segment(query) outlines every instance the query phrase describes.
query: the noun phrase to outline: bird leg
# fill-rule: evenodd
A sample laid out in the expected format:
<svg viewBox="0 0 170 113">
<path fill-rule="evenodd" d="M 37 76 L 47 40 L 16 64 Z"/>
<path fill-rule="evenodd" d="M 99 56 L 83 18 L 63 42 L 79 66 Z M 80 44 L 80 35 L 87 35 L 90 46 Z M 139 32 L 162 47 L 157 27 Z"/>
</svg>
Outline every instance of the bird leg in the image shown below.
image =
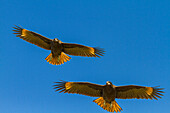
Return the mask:
<svg viewBox="0 0 170 113">
<path fill-rule="evenodd" d="M 110 108 L 112 108 L 113 102 L 113 100 L 110 105 Z"/>
<path fill-rule="evenodd" d="M 106 101 L 104 99 L 104 105 L 106 108 Z"/>
<path fill-rule="evenodd" d="M 50 57 L 50 62 L 52 59 L 52 57 Z"/>
<path fill-rule="evenodd" d="M 58 58 L 58 63 L 60 60 L 60 55 Z"/>
</svg>

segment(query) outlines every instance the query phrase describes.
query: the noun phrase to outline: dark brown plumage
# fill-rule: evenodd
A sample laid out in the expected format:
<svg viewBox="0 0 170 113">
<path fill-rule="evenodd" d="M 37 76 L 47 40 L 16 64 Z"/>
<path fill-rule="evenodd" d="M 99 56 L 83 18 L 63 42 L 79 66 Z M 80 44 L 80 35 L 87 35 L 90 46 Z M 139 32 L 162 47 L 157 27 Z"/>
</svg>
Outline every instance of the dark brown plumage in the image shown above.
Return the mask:
<svg viewBox="0 0 170 113">
<path fill-rule="evenodd" d="M 56 85 L 54 85 L 54 89 L 60 93 L 62 92 L 67 93 L 80 94 L 89 96 L 94 97 L 100 97 L 92 102 L 94 102 L 96 103 L 104 109 L 110 112 L 120 112 L 122 109 L 117 103 L 115 100 L 116 98 L 121 99 L 130 99 L 134 98 L 139 99 L 154 99 L 161 98 L 162 95 L 163 97 L 163 88 L 153 87 L 149 87 L 133 85 L 121 86 L 116 86 L 111 83 L 112 82 L 107 81 L 106 84 L 107 85 L 102 85 L 94 84 L 86 82 L 71 82 L 59 81 L 61 82 L 56 82 L 55 81 Z"/>
<path fill-rule="evenodd" d="M 19 37 L 24 40 L 31 43 L 36 45 L 42 48 L 47 50 L 51 50 L 51 52 L 49 56 L 47 56 L 46 60 L 51 64 L 56 65 L 60 65 L 64 63 L 65 62 L 69 61 L 72 58 L 66 55 L 67 54 L 76 56 L 93 57 L 98 57 L 103 56 L 103 55 L 105 51 L 103 49 L 99 48 L 95 48 L 82 45 L 77 44 L 65 43 L 62 42 L 56 38 L 52 40 L 52 39 L 47 38 L 39 34 L 25 29 L 18 26 L 15 26 L 13 31 L 14 31 L 17 36 L 15 37 Z"/>
</svg>

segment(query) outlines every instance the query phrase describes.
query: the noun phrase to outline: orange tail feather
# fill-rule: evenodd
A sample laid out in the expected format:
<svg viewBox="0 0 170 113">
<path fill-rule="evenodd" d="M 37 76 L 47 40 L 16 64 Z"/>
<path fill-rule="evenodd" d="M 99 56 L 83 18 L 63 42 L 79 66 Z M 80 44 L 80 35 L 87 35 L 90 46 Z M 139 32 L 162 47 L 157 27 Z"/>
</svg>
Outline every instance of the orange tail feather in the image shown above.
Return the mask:
<svg viewBox="0 0 170 113">
<path fill-rule="evenodd" d="M 101 97 L 93 101 L 94 102 L 96 103 L 105 110 L 109 111 L 110 112 L 120 112 L 122 109 L 117 103 L 114 99 L 114 101 L 111 102 L 113 103 L 109 103 L 105 102 L 104 101 L 103 97 Z"/>
<path fill-rule="evenodd" d="M 69 61 L 71 58 L 72 57 L 67 56 L 65 53 L 61 52 L 61 53 L 62 54 L 57 57 L 52 57 L 52 53 L 51 53 L 47 56 L 45 60 L 47 60 L 47 62 L 49 62 L 51 64 L 56 65 L 60 65 L 64 63 L 65 62 Z"/>
</svg>

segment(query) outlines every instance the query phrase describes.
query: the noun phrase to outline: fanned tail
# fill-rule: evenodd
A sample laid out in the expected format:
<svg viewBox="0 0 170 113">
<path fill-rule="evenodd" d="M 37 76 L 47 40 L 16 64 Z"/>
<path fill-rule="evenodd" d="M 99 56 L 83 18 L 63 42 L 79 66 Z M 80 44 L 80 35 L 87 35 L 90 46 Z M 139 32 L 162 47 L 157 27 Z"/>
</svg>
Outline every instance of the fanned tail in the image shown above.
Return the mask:
<svg viewBox="0 0 170 113">
<path fill-rule="evenodd" d="M 64 53 L 62 52 L 60 53 L 62 54 L 57 57 L 53 57 L 51 52 L 48 56 L 47 56 L 45 60 L 47 60 L 47 62 L 49 62 L 51 64 L 56 65 L 60 65 L 64 63 L 65 62 L 69 61 L 69 60 L 72 58 L 68 56 Z"/>
<path fill-rule="evenodd" d="M 105 110 L 109 111 L 110 112 L 120 112 L 122 109 L 117 103 L 115 100 L 110 103 L 104 101 L 103 97 L 101 97 L 93 101 L 94 102 L 96 103 Z"/>
</svg>

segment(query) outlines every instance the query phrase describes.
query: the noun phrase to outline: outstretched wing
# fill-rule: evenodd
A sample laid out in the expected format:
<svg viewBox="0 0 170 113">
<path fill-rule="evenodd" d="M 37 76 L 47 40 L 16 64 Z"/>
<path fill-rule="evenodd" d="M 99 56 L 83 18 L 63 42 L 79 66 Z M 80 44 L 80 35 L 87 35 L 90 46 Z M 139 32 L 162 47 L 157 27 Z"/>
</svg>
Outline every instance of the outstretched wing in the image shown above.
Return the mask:
<svg viewBox="0 0 170 113">
<path fill-rule="evenodd" d="M 98 57 L 103 56 L 103 55 L 105 51 L 103 49 L 99 48 L 95 48 L 82 45 L 76 44 L 63 43 L 64 50 L 63 51 L 67 54 L 77 56 L 93 57 Z"/>
<path fill-rule="evenodd" d="M 56 89 L 56 91 L 60 91 L 60 93 L 62 92 L 67 93 L 71 93 L 75 94 L 73 93 L 80 94 L 94 97 L 98 97 L 102 96 L 102 93 L 103 85 L 99 85 L 86 82 L 68 82 L 63 81 L 59 82 L 54 82 L 58 84 L 54 85 L 56 87 L 53 89 Z"/>
<path fill-rule="evenodd" d="M 165 93 L 161 90 L 163 90 L 163 88 L 153 87 L 135 86 L 137 85 L 129 85 L 127 86 L 117 86 L 116 89 L 116 98 L 123 99 L 130 99 L 134 98 L 139 99 L 156 99 L 157 101 L 157 98 L 162 98 L 160 97 L 164 95 L 161 93 Z"/>
<path fill-rule="evenodd" d="M 49 50 L 51 49 L 50 44 L 50 43 L 52 40 L 45 37 L 37 33 L 24 29 L 18 26 L 15 26 L 13 31 L 16 33 L 13 33 L 18 35 L 15 37 L 19 37 L 24 40 L 31 43 L 36 45 L 42 48 Z"/>
</svg>

